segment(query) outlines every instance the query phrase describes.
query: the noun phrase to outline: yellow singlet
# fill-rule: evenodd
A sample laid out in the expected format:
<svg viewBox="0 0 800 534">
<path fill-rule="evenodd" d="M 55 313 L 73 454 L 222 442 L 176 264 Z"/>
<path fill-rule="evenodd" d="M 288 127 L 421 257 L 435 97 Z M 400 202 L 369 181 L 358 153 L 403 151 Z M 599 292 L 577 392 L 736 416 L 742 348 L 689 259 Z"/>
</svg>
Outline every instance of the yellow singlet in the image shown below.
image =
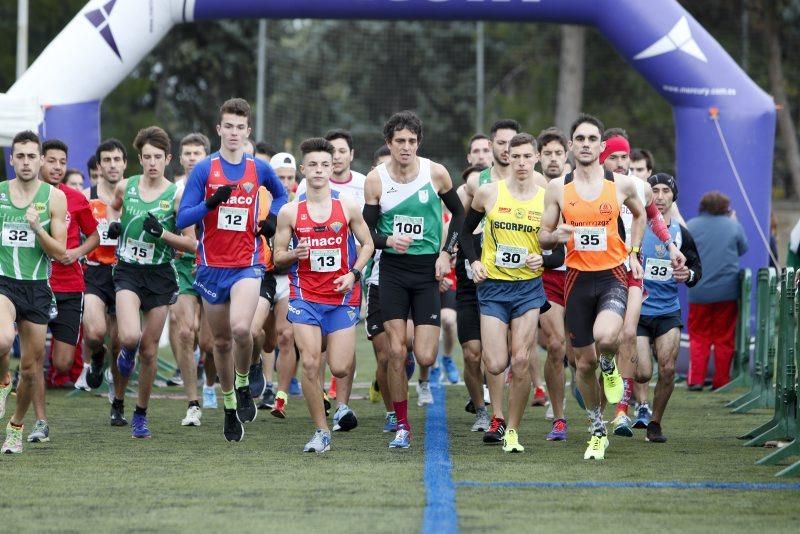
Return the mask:
<svg viewBox="0 0 800 534">
<path fill-rule="evenodd" d="M 487 269 L 489 279 L 508 281 L 528 280 L 541 276 L 543 269 L 533 271 L 524 264 L 528 254 L 542 254 L 538 236 L 544 205 L 545 189 L 540 187 L 537 192 L 531 199 L 524 201 L 515 199 L 509 191 L 505 181 L 499 181 L 497 199 L 491 210 L 486 214 L 481 261 Z"/>
</svg>

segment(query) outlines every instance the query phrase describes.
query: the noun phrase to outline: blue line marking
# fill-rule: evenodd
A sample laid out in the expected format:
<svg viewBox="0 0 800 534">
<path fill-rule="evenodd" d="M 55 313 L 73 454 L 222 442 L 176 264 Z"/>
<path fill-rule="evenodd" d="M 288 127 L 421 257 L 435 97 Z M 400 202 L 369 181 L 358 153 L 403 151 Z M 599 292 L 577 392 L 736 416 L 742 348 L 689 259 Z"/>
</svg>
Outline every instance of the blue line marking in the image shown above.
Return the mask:
<svg viewBox="0 0 800 534">
<path fill-rule="evenodd" d="M 449 452 L 449 439 L 447 425 L 445 399 L 445 389 L 438 384 L 431 387 L 434 399 L 434 404 L 428 407 L 425 425 L 424 456 L 424 478 L 426 493 L 426 507 L 423 514 L 422 533 L 429 534 L 446 532 L 451 533 L 458 533 L 458 521 L 455 504 L 455 489 L 451 474 L 451 462 Z"/>
<path fill-rule="evenodd" d="M 491 482 L 469 481 L 459 481 L 454 484 L 461 488 L 551 488 L 555 489 L 608 488 L 626 489 L 631 488 L 656 489 L 722 490 L 747 491 L 776 490 L 789 490 L 800 491 L 800 483 L 760 483 L 704 481 L 700 482 L 662 481 L 635 481 L 625 482 L 603 481 L 547 482 L 519 482 L 507 481 Z"/>
</svg>

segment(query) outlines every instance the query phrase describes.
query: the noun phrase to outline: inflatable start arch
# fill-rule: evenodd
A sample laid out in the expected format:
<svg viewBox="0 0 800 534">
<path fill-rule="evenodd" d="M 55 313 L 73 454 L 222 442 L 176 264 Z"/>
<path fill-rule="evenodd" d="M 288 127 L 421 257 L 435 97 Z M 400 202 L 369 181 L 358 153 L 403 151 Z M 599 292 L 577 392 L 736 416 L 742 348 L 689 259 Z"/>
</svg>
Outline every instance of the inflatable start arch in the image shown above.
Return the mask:
<svg viewBox="0 0 800 534">
<path fill-rule="evenodd" d="M 740 178 L 753 209 L 754 220 L 743 219 L 751 246 L 744 263 L 752 269 L 766 265 L 767 253 L 762 241 L 761 228 L 768 228 L 775 121 L 775 104 L 676 0 L 424 0 L 91 0 L 53 41 L 9 91 L 9 97 L 30 97 L 47 108 L 41 128 L 45 138 L 60 138 L 69 144 L 72 161 L 83 165 L 99 143 L 100 103 L 175 24 L 226 18 L 407 19 L 513 21 L 537 21 L 595 26 L 621 55 L 673 106 L 676 129 L 677 171 L 681 189 L 681 205 L 685 216 L 694 216 L 701 194 L 712 189 L 727 191 L 737 204 L 742 199 L 736 182 Z M 619 31 L 620 14 L 634 31 Z"/>
</svg>

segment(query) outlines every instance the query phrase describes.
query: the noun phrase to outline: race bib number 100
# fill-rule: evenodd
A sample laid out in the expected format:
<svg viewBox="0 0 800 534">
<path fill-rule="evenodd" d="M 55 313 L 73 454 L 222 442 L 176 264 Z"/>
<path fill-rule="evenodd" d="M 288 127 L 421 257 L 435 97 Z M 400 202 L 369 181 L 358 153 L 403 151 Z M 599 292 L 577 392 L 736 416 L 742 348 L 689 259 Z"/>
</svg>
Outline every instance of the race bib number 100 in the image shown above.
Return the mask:
<svg viewBox="0 0 800 534">
<path fill-rule="evenodd" d="M 415 217 L 400 215 L 395 215 L 393 221 L 393 236 L 407 236 L 412 238 L 412 240 L 419 240 L 423 239 L 424 227 L 424 217 Z"/>
<path fill-rule="evenodd" d="M 598 252 L 607 250 L 607 236 L 605 227 L 577 227 L 574 231 L 574 249 L 580 251 L 587 251 Z"/>
<path fill-rule="evenodd" d="M 33 248 L 35 245 L 35 234 L 27 222 L 9 222 L 7 221 L 3 223 L 2 232 L 2 245 L 5 247 L 14 247 Z"/>
</svg>

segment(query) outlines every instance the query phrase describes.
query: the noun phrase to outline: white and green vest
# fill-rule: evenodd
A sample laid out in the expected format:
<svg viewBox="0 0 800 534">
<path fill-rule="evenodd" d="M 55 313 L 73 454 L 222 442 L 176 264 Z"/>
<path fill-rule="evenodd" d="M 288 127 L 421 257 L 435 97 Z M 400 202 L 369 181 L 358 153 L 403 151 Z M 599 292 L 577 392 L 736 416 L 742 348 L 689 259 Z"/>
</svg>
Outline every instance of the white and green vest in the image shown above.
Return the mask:
<svg viewBox="0 0 800 534">
<path fill-rule="evenodd" d="M 24 217 L 29 207 L 33 206 L 39 214 L 41 226 L 49 233 L 50 225 L 50 196 L 54 188 L 49 184 L 41 182 L 37 191 L 31 203 L 23 207 L 13 205 L 10 192 L 10 181 L 0 182 L 0 275 L 19 280 L 48 280 L 50 273 L 50 260 L 30 226 Z"/>
</svg>

